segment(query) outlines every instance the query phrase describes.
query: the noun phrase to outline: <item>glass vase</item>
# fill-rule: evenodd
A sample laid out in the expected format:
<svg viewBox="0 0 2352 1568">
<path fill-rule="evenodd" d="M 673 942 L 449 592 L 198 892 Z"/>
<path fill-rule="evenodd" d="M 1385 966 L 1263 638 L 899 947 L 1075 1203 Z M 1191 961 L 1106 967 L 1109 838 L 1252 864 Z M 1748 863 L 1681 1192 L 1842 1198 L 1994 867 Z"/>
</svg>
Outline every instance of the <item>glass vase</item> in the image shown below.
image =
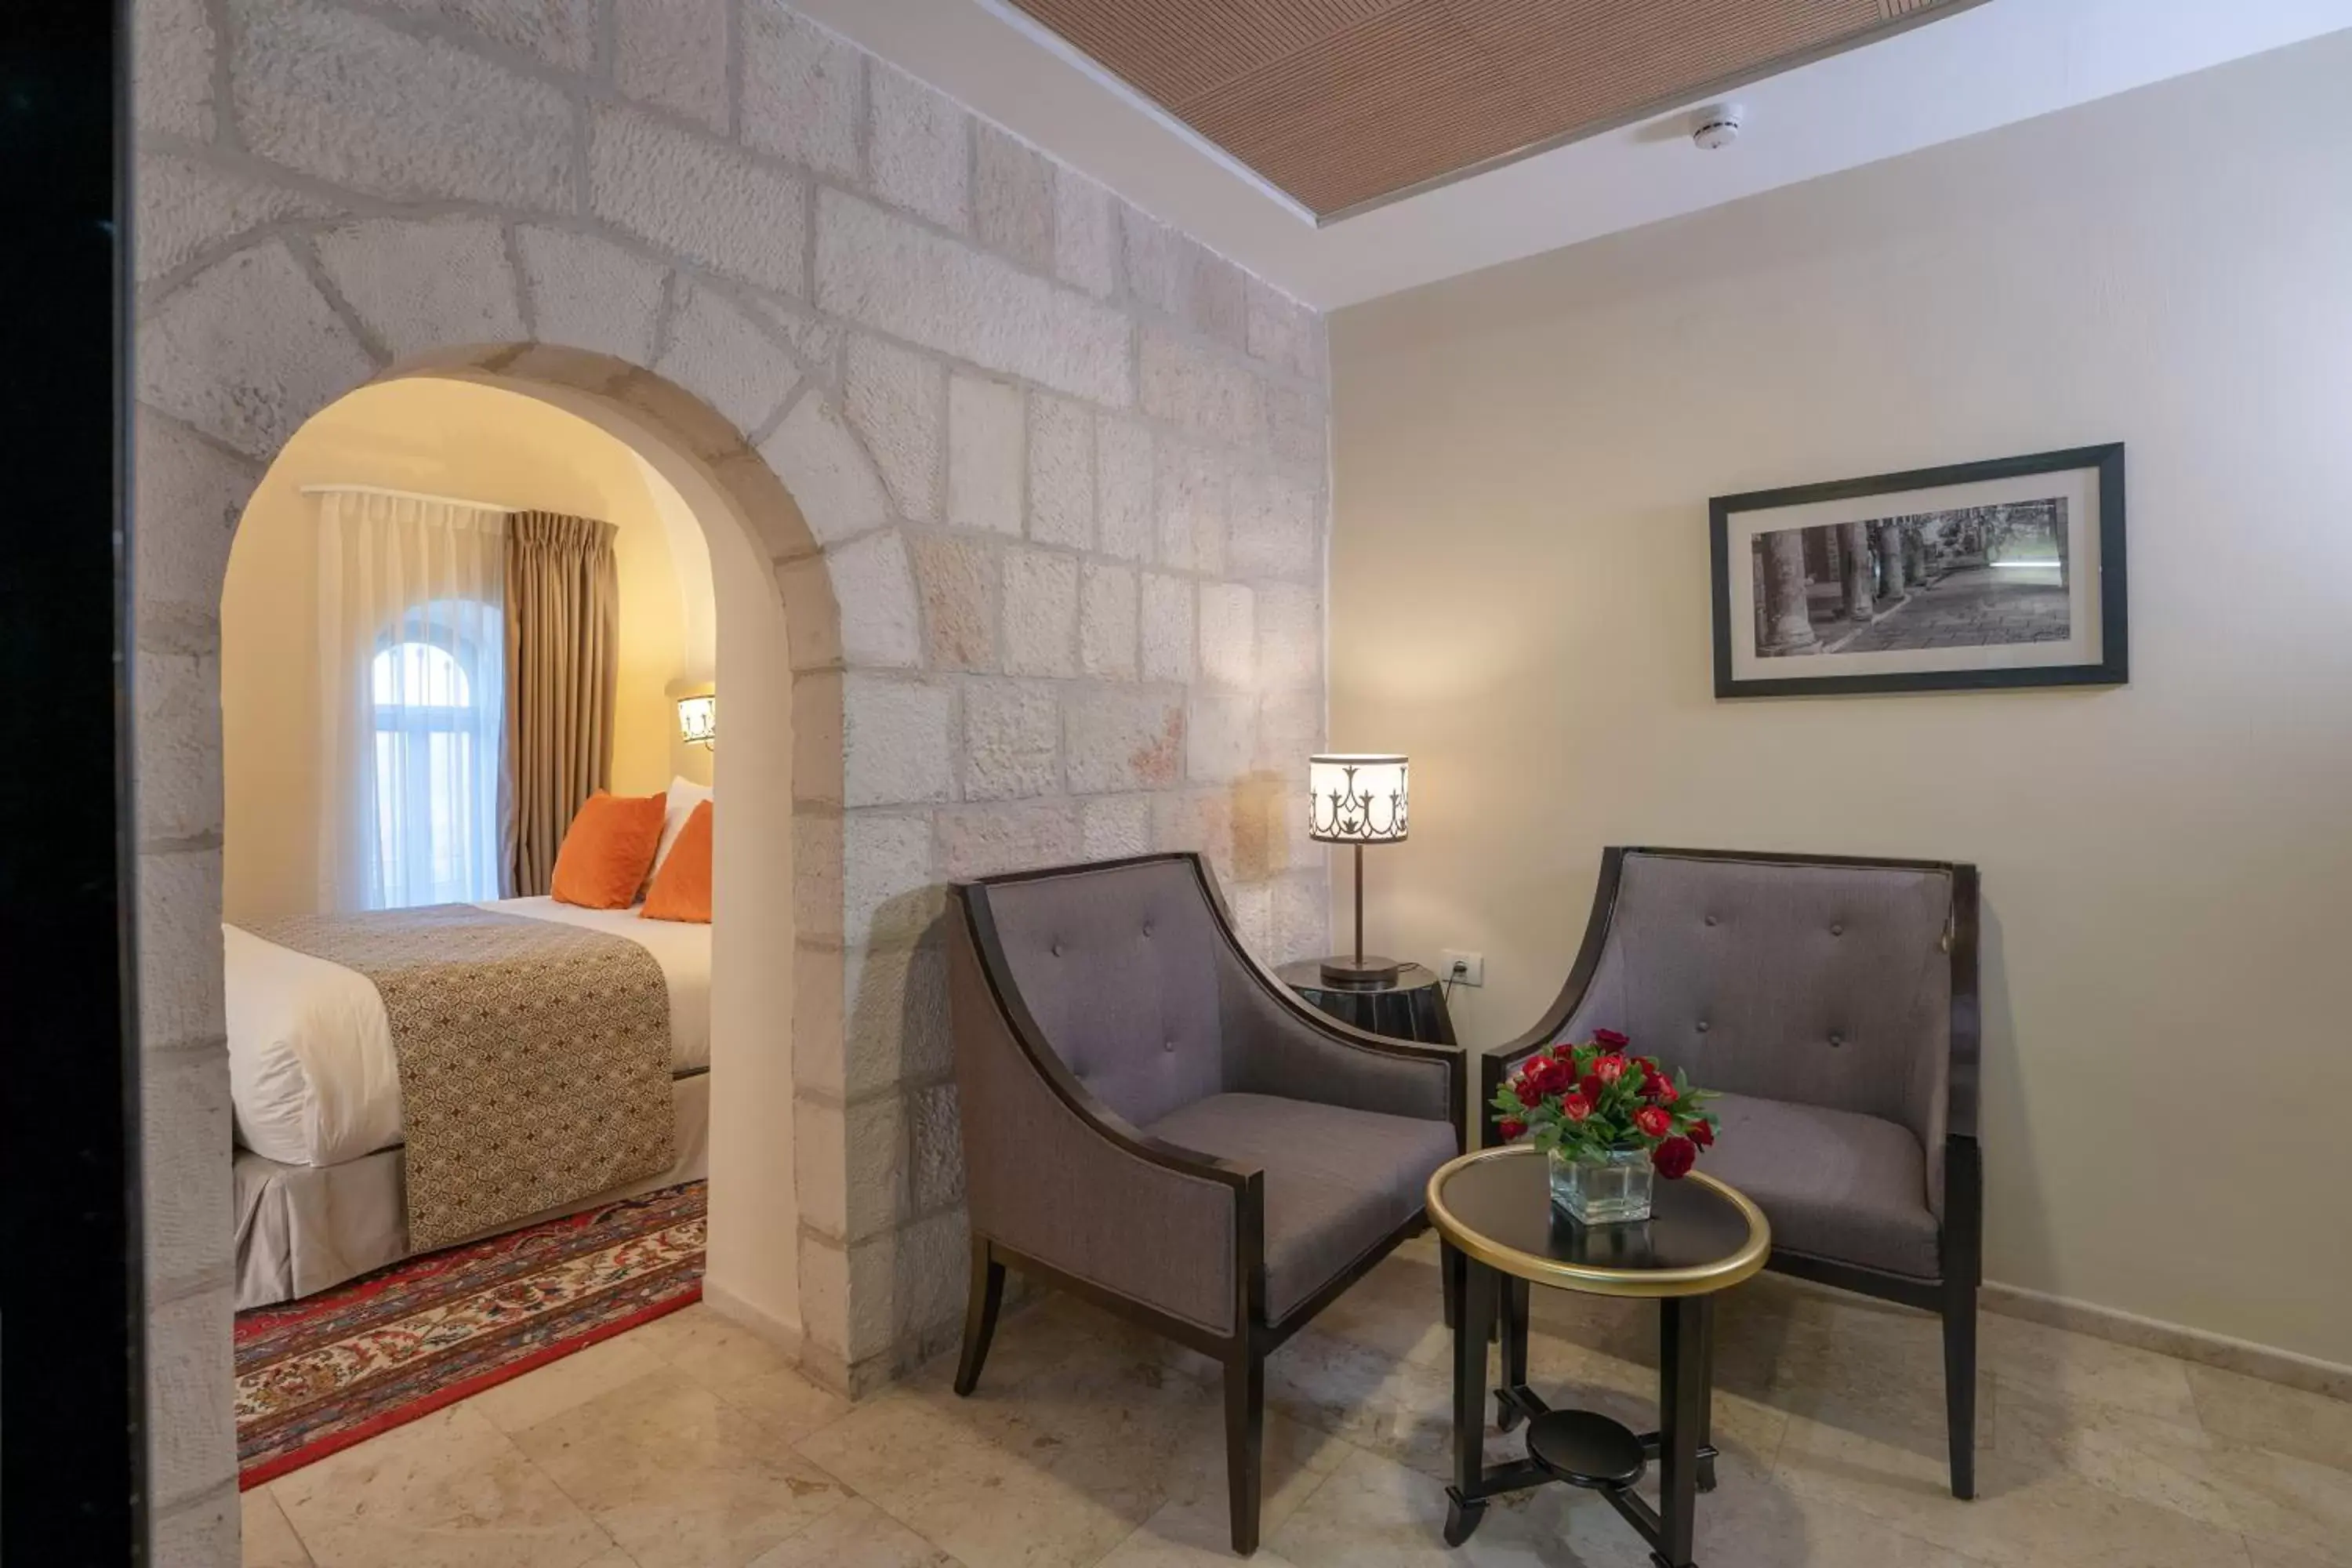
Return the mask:
<svg viewBox="0 0 2352 1568">
<path fill-rule="evenodd" d="M 1580 1223 L 1592 1226 L 1646 1221 L 1652 1214 L 1654 1168 L 1648 1148 L 1633 1147 L 1573 1153 L 1556 1148 L 1549 1152 L 1550 1194 L 1553 1205 Z"/>
</svg>

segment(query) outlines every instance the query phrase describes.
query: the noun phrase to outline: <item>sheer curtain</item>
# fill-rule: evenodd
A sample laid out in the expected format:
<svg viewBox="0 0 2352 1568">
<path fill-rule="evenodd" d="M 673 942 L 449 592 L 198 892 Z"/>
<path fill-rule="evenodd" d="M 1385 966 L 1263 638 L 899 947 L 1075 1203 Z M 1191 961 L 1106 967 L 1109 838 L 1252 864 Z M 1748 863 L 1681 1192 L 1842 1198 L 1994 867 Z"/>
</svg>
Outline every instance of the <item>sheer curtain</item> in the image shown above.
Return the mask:
<svg viewBox="0 0 2352 1568">
<path fill-rule="evenodd" d="M 320 865 L 321 908 L 339 911 L 497 898 L 499 894 L 499 785 L 504 721 L 505 512 L 448 501 L 340 488 L 320 492 L 319 627 L 322 821 Z"/>
</svg>

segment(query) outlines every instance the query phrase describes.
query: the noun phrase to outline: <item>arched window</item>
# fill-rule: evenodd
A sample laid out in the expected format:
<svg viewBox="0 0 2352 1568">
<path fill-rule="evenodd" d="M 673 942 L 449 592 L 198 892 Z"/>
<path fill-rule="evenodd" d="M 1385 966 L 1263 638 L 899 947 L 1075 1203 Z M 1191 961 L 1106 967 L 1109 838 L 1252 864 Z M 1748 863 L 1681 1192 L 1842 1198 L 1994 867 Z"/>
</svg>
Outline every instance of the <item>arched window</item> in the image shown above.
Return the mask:
<svg viewBox="0 0 2352 1568">
<path fill-rule="evenodd" d="M 502 694 L 502 629 L 496 605 L 445 599 L 415 609 L 379 642 L 368 672 L 373 725 L 376 900 L 381 908 L 494 899 L 499 895 L 498 805 Z"/>
</svg>

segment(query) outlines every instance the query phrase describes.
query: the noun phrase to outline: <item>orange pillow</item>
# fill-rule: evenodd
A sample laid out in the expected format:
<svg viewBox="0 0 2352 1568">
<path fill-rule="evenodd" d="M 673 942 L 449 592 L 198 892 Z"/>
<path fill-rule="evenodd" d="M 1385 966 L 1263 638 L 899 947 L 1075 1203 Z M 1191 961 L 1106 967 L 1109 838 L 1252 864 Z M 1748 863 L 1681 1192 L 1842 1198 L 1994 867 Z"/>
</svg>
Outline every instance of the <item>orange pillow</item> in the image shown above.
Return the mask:
<svg viewBox="0 0 2352 1568">
<path fill-rule="evenodd" d="M 706 801 L 696 805 L 656 873 L 641 912 L 642 918 L 705 923 L 711 921 L 712 841 L 712 803 Z"/>
<path fill-rule="evenodd" d="M 551 890 L 555 900 L 591 909 L 625 909 L 634 901 L 656 854 L 665 818 L 666 796 L 616 797 L 600 790 L 583 804 L 560 847 Z"/>
</svg>

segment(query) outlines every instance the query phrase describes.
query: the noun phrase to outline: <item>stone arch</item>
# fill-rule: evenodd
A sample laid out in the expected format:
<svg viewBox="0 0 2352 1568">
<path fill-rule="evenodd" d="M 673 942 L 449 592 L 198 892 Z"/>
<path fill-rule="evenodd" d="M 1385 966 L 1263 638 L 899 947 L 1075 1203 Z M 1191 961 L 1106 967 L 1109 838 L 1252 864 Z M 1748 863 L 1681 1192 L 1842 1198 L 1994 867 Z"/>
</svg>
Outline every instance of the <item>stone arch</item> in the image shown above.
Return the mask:
<svg viewBox="0 0 2352 1568">
<path fill-rule="evenodd" d="M 794 925 L 793 1058 L 772 1113 L 838 1157 L 839 1095 L 795 1105 L 799 1085 L 843 1082 L 846 902 L 903 890 L 862 868 L 860 846 L 844 841 L 844 676 L 920 663 L 914 575 L 874 463 L 835 407 L 831 346 L 821 325 L 638 248 L 571 228 L 523 229 L 463 216 L 278 220 L 198 254 L 152 283 L 142 300 L 135 437 L 139 711 L 135 734 L 142 886 L 139 926 L 150 1205 L 148 1248 L 156 1500 L 163 1508 L 203 1495 L 234 1469 L 228 1363 L 230 1232 L 224 1158 L 230 1136 L 220 974 L 222 782 L 218 697 L 218 607 L 234 528 L 270 460 L 307 418 L 360 384 L 418 374 L 482 379 L 554 402 L 628 438 L 633 428 L 701 477 L 772 572 L 789 639 Z M 760 1302 L 713 1298 L 771 1333 L 793 1338 L 814 1374 L 845 1384 L 850 1363 L 845 1260 L 798 1270 L 794 1320 Z M 806 1252 L 798 1234 L 773 1244 Z"/>
</svg>

